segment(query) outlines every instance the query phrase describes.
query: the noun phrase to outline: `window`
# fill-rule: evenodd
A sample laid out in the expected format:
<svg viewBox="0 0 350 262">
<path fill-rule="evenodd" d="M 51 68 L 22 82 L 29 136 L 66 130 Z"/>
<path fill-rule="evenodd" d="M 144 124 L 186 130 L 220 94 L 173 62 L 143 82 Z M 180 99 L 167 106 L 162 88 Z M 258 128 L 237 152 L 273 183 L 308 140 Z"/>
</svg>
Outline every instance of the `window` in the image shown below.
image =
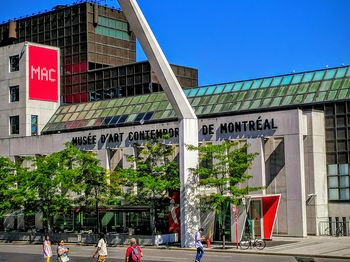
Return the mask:
<svg viewBox="0 0 350 262">
<path fill-rule="evenodd" d="M 10 102 L 15 102 L 19 101 L 19 86 L 12 86 L 9 88 L 10 92 Z"/>
<path fill-rule="evenodd" d="M 11 116 L 10 119 L 10 133 L 11 135 L 15 134 L 19 134 L 19 116 Z"/>
<path fill-rule="evenodd" d="M 333 165 L 328 165 L 328 184 L 329 200 L 350 200 L 349 169 L 349 168 L 348 164 L 331 164 Z"/>
<path fill-rule="evenodd" d="M 19 55 L 14 55 L 16 56 L 12 56 L 9 58 L 10 62 L 10 72 L 20 71 L 19 70 Z"/>
<path fill-rule="evenodd" d="M 38 135 L 38 116 L 36 115 L 31 115 L 31 135 L 33 136 Z"/>
</svg>

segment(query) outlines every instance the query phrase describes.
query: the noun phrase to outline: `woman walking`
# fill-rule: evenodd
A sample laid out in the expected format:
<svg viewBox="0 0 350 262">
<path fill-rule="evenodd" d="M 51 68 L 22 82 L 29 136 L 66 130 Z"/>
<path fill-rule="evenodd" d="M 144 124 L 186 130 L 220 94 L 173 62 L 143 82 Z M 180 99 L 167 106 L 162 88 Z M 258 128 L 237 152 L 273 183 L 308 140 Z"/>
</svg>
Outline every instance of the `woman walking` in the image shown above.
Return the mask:
<svg viewBox="0 0 350 262">
<path fill-rule="evenodd" d="M 42 248 L 45 261 L 46 262 L 50 262 L 50 257 L 51 259 L 52 255 L 51 243 L 48 235 L 45 235 L 43 244 Z"/>
</svg>

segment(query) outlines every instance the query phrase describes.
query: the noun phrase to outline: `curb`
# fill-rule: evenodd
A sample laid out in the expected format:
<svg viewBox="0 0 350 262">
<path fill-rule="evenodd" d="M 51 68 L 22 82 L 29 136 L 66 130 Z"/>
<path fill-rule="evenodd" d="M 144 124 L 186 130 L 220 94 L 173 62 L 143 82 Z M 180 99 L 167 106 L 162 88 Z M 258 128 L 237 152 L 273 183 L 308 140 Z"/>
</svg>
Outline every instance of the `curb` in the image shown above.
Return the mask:
<svg viewBox="0 0 350 262">
<path fill-rule="evenodd" d="M 337 259 L 350 260 L 350 257 L 339 256 L 329 255 L 308 254 L 292 253 L 284 253 L 268 252 L 250 251 L 234 250 L 236 249 L 231 250 L 215 249 L 205 249 L 205 252 L 216 253 L 226 253 L 231 254 L 229 253 L 246 254 L 246 255 L 253 254 L 255 255 L 282 256 L 306 258 L 320 258 L 333 259 Z M 197 249 L 193 248 L 189 248 L 169 247 L 154 247 L 154 249 L 176 250 L 183 251 L 193 252 Z M 150 247 L 145 247 L 146 249 Z"/>
</svg>

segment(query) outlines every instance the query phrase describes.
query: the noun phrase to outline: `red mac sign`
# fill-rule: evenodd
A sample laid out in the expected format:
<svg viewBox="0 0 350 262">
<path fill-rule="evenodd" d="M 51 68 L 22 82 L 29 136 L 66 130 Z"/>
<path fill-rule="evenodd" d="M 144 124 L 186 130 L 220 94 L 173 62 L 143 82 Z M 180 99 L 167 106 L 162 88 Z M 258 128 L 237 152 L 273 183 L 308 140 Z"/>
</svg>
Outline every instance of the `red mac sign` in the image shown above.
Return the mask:
<svg viewBox="0 0 350 262">
<path fill-rule="evenodd" d="M 37 46 L 29 45 L 28 49 L 29 55 L 29 77 L 29 99 L 49 101 L 58 102 L 59 79 L 58 50 L 51 49 Z"/>
</svg>

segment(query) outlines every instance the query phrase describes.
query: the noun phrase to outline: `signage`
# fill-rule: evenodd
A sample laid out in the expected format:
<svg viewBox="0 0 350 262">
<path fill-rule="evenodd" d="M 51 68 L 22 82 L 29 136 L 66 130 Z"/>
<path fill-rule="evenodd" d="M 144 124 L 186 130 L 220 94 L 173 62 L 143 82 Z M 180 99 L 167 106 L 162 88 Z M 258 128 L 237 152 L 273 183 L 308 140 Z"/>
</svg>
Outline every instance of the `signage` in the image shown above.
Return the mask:
<svg viewBox="0 0 350 262">
<path fill-rule="evenodd" d="M 29 61 L 28 64 L 29 68 L 28 72 L 29 94 L 29 99 L 36 100 L 50 101 L 54 102 L 58 102 L 59 82 L 59 73 L 58 54 L 58 50 L 56 50 L 39 46 L 29 45 L 28 48 L 28 57 Z"/>
<path fill-rule="evenodd" d="M 162 129 L 150 129 L 135 131 L 131 131 L 126 133 L 122 132 L 108 133 L 102 134 L 98 136 L 90 133 L 88 135 L 73 137 L 71 141 L 74 146 L 95 146 L 97 143 L 101 145 L 106 144 L 106 145 L 111 144 L 121 143 L 125 141 L 132 142 L 140 142 L 148 140 L 161 139 L 166 135 L 169 138 L 175 138 L 179 137 L 179 128 L 164 128 Z M 231 122 L 218 123 L 217 126 L 213 124 L 205 125 L 201 125 L 200 131 L 203 136 L 210 135 L 214 135 L 215 133 L 226 134 L 252 132 L 261 132 L 269 130 L 275 130 L 278 128 L 273 117 L 264 119 L 259 116 L 256 120 L 252 120 Z"/>
</svg>

